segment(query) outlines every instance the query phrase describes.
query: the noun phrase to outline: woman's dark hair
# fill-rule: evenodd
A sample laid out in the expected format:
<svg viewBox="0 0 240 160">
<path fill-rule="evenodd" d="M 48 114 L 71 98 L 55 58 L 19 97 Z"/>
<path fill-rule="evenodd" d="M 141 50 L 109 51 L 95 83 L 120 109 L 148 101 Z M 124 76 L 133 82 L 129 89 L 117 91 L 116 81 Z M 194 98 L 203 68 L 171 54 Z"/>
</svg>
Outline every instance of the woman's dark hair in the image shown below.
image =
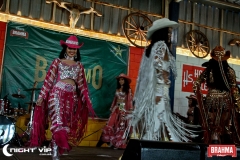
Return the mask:
<svg viewBox="0 0 240 160">
<path fill-rule="evenodd" d="M 123 90 L 121 90 L 127 94 L 129 93 L 130 86 L 128 80 L 126 78 L 122 77 L 121 77 L 117 79 L 117 89 L 120 89 L 121 87 L 120 82 L 119 84 L 119 79 L 122 78 L 124 79 Z"/>
<path fill-rule="evenodd" d="M 169 35 L 169 31 L 168 29 L 170 28 L 166 27 L 168 28 L 163 28 L 156 31 L 152 34 L 151 39 L 151 44 L 147 47 L 146 52 L 145 56 L 146 55 L 148 57 L 150 56 L 151 50 L 153 46 L 156 42 L 161 41 L 161 40 L 165 42 L 168 47 L 169 48 L 170 48 L 171 42 L 169 44 L 168 40 L 169 36 L 168 33 Z"/>
<path fill-rule="evenodd" d="M 61 59 L 65 58 L 64 53 L 65 55 L 67 47 L 68 46 L 64 45 L 62 51 L 60 53 L 59 58 Z M 77 58 L 74 57 L 74 61 L 80 61 L 81 59 L 80 52 L 78 48 L 77 50 Z"/>
<path fill-rule="evenodd" d="M 192 99 L 192 106 L 196 107 L 197 105 L 198 104 L 196 99 Z"/>
<path fill-rule="evenodd" d="M 229 90 L 226 85 L 223 79 L 219 65 L 219 62 L 213 59 L 210 59 L 209 61 L 209 65 L 206 69 L 207 78 L 206 81 L 208 87 L 217 89 L 223 91 L 229 91 Z M 226 60 L 221 62 L 223 67 L 224 72 L 228 82 L 229 83 L 230 81 L 227 73 L 229 72 L 228 68 L 232 68 L 228 65 L 228 63 Z M 211 82 L 210 76 L 211 72 L 213 77 L 214 82 Z"/>
</svg>

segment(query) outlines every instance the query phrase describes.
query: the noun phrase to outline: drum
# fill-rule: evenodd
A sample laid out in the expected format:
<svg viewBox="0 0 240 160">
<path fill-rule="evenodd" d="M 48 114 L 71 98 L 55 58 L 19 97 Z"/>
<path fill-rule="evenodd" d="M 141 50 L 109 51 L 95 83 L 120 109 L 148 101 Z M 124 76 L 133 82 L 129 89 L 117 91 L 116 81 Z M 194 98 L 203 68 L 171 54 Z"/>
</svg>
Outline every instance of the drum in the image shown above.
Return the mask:
<svg viewBox="0 0 240 160">
<path fill-rule="evenodd" d="M 10 118 L 3 115 L 0 115 L 0 146 L 2 146 L 10 142 L 14 136 L 15 132 L 15 125 L 14 123 Z"/>
<path fill-rule="evenodd" d="M 14 117 L 14 108 L 9 107 L 8 110 L 8 114 L 6 114 L 11 116 L 12 114 Z"/>
<path fill-rule="evenodd" d="M 1 103 L 3 106 L 4 111 L 4 115 L 8 115 L 9 113 L 9 107 L 11 104 L 8 99 L 0 99 L 2 100 Z"/>
<path fill-rule="evenodd" d="M 4 100 L 2 99 L 0 99 L 0 114 L 3 115 L 4 115 Z"/>
</svg>

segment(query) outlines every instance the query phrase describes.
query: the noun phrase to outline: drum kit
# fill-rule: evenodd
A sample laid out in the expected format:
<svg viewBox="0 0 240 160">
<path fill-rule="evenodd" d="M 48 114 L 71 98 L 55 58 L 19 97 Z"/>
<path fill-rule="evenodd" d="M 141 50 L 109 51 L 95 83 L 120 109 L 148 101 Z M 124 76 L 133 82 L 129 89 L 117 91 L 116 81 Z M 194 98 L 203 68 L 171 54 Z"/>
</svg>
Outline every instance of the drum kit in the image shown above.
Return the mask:
<svg viewBox="0 0 240 160">
<path fill-rule="evenodd" d="M 31 101 L 25 104 L 29 104 L 28 111 L 23 110 L 19 102 L 18 104 L 18 108 L 12 108 L 11 103 L 8 99 L 8 95 L 7 95 L 2 99 L 0 99 L 0 147 L 5 145 L 6 144 L 10 143 L 14 143 L 21 147 L 21 146 L 25 145 L 22 143 L 25 143 L 24 140 L 27 141 L 29 140 L 29 137 L 32 125 L 34 107 L 35 105 L 35 90 L 40 90 L 40 88 L 35 88 L 36 84 L 36 81 L 33 88 L 26 89 L 23 91 L 32 91 L 31 97 Z M 23 115 L 28 115 L 25 117 L 30 117 L 25 131 L 19 127 L 17 126 L 16 125 L 17 119 L 21 116 L 25 116 Z M 12 94 L 12 97 L 19 99 L 23 99 L 27 96 L 20 94 L 20 90 L 19 89 L 17 94 Z M 20 128 L 24 133 L 19 136 L 16 130 L 16 128 Z"/>
</svg>

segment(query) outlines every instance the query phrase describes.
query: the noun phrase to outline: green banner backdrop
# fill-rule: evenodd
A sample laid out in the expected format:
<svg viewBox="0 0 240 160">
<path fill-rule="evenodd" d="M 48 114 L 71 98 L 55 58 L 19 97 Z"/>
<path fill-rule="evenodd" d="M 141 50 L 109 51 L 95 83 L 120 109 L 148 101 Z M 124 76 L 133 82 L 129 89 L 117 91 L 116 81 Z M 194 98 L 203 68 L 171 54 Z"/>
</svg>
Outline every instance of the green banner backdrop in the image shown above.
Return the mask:
<svg viewBox="0 0 240 160">
<path fill-rule="evenodd" d="M 26 109 L 28 108 L 27 102 L 31 102 L 31 91 L 24 91 L 27 89 L 32 88 L 35 81 L 38 82 L 37 88 L 41 88 L 49 66 L 54 59 L 58 57 L 62 48 L 59 43 L 60 40 L 66 40 L 69 36 L 69 34 L 53 31 L 13 22 L 9 22 L 7 28 L 4 58 L 3 68 L 1 97 L 4 98 L 7 94 L 12 106 L 10 107 L 15 108 L 19 106 Z M 94 109 L 98 116 L 102 118 L 107 118 L 109 115 L 109 108 L 112 102 L 116 88 L 116 77 L 121 73 L 127 73 L 128 59 L 129 49 L 127 45 L 120 44 L 102 40 L 79 36 L 78 35 L 79 42 L 84 42 L 83 48 L 80 48 L 81 60 L 84 66 L 90 94 Z M 21 99 L 13 97 L 12 94 L 17 94 L 20 88 L 20 93 L 26 96 L 25 98 Z M 36 90 L 36 100 L 40 91 Z"/>
</svg>

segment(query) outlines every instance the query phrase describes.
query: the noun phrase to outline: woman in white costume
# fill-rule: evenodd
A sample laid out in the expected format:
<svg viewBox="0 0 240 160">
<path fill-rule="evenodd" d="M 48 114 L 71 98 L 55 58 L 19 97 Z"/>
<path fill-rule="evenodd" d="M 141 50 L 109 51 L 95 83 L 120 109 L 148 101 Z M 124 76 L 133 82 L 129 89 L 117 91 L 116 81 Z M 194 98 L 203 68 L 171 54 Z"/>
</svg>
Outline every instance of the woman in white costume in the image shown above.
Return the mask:
<svg viewBox="0 0 240 160">
<path fill-rule="evenodd" d="M 198 126 L 189 125 L 180 120 L 177 116 L 173 115 L 170 106 L 169 89 L 171 81 L 169 80 L 170 70 L 171 69 L 174 76 L 176 79 L 177 74 L 175 62 L 175 59 L 169 50 L 171 43 L 172 28 L 176 28 L 179 24 L 166 18 L 164 18 L 154 21 L 152 27 L 149 28 L 147 35 L 148 40 L 151 40 L 151 44 L 145 49 L 144 54 L 142 59 L 138 76 L 137 84 L 134 98 L 135 104 L 135 109 L 133 113 L 132 125 L 133 127 L 133 136 L 146 140 L 168 141 L 183 142 L 181 141 L 189 142 L 191 137 L 196 137 L 195 133 L 191 130 L 190 130 L 185 127 L 196 127 Z"/>
</svg>

